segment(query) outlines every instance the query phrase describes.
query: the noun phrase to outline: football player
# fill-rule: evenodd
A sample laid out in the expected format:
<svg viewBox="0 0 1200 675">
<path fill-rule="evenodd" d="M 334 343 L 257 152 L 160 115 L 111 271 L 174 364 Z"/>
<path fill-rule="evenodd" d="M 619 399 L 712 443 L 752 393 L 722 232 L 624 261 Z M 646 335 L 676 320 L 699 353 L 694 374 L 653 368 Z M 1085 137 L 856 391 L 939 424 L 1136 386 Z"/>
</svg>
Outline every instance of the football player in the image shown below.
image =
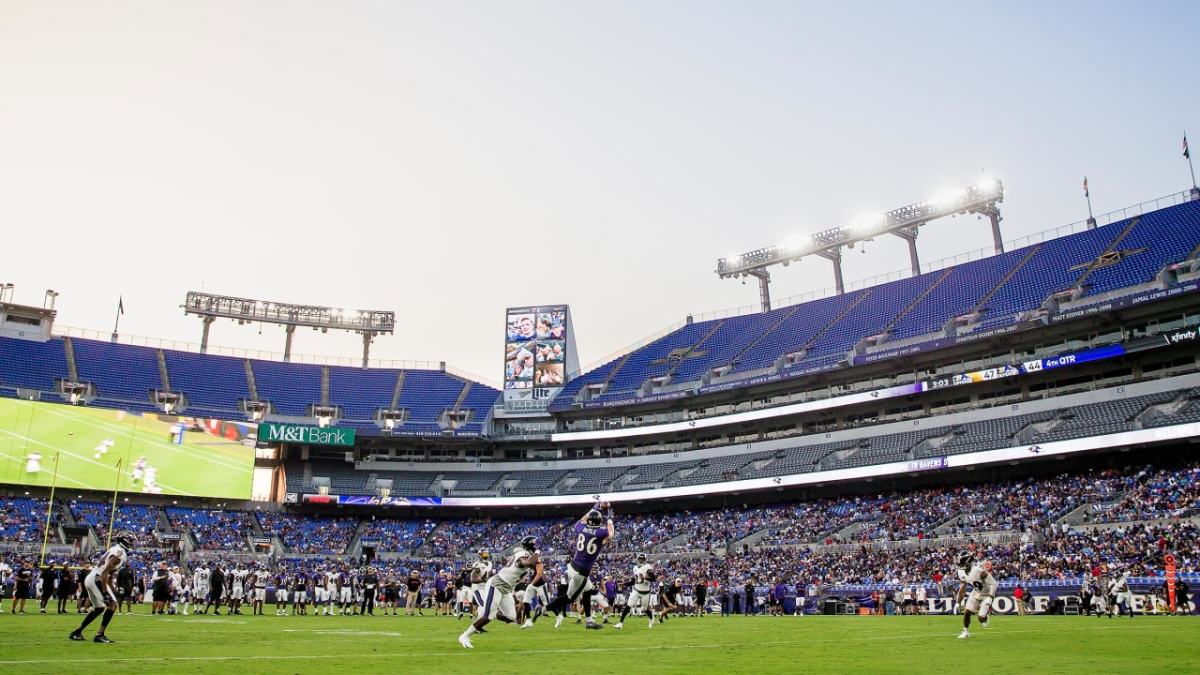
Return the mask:
<svg viewBox="0 0 1200 675">
<path fill-rule="evenodd" d="M 92 604 L 92 609 L 84 618 L 79 627 L 69 634 L 72 641 L 84 641 L 83 630 L 97 618 L 103 615 L 100 628 L 92 640 L 97 643 L 109 643 L 113 642 L 106 635 L 106 630 L 118 607 L 115 580 L 117 570 L 126 563 L 129 551 L 136 545 L 137 537 L 130 531 L 121 531 L 113 534 L 113 544 L 100 560 L 99 564 L 89 573 L 85 580 L 85 590 Z"/>
<path fill-rule="evenodd" d="M 548 594 L 545 587 L 546 582 L 544 566 L 540 558 L 540 550 L 534 569 L 534 575 L 525 591 L 524 603 L 526 620 L 520 628 L 525 629 L 530 628 L 543 613 L 549 602 Z M 532 604 L 535 599 L 538 605 L 533 609 Z"/>
<path fill-rule="evenodd" d="M 486 583 L 493 573 L 493 563 L 488 550 L 482 549 L 477 553 L 478 559 L 470 566 L 470 598 L 473 609 L 478 609 L 483 603 L 483 594 L 486 590 Z"/>
<path fill-rule="evenodd" d="M 1108 589 L 1109 609 L 1109 618 L 1120 614 L 1120 605 L 1124 604 L 1128 612 L 1129 617 L 1133 618 L 1134 614 L 1133 609 L 1134 599 L 1128 583 L 1129 577 L 1129 570 L 1124 570 L 1122 574 L 1110 582 Z"/>
<path fill-rule="evenodd" d="M 959 558 L 959 573 L 962 583 L 959 593 L 969 588 L 969 594 L 965 605 L 963 629 L 957 638 L 965 639 L 970 637 L 969 626 L 972 613 L 978 614 L 980 626 L 986 629 L 998 584 L 993 573 L 993 564 L 988 560 L 973 561 L 973 555 L 965 551 Z"/>
<path fill-rule="evenodd" d="M 618 630 L 623 628 L 623 624 L 630 612 L 639 609 L 644 611 L 649 618 L 649 628 L 653 627 L 655 620 L 654 614 L 649 602 L 651 584 L 656 578 L 653 567 L 649 562 L 645 553 L 638 553 L 633 571 L 633 578 L 629 585 L 628 599 L 621 613 L 620 620 L 612 627 Z"/>
<path fill-rule="evenodd" d="M 598 502 L 574 527 L 573 555 L 566 569 L 567 586 L 565 594 L 559 595 L 549 606 L 550 611 L 557 614 L 555 627 L 560 627 L 568 608 L 577 601 L 581 602 L 583 611 L 587 621 L 586 629 L 600 629 L 601 625 L 594 621 L 591 615 L 591 599 L 596 587 L 589 578 L 591 572 L 605 543 L 613 538 L 614 532 L 611 505 L 607 502 Z"/>
<path fill-rule="evenodd" d="M 674 582 L 663 587 L 661 596 L 662 598 L 662 607 L 659 613 L 659 621 L 665 621 L 669 613 L 675 611 L 678 615 L 683 589 L 683 583 L 681 578 L 676 578 Z"/>
<path fill-rule="evenodd" d="M 516 621 L 516 612 L 514 600 L 514 592 L 517 585 L 531 570 L 535 569 L 539 560 L 536 538 L 527 535 L 514 550 L 506 565 L 498 572 L 488 579 L 483 597 L 483 602 L 478 611 L 477 618 L 458 638 L 459 644 L 468 649 L 474 648 L 470 637 L 481 630 L 492 620 L 497 618 L 507 623 Z"/>
</svg>

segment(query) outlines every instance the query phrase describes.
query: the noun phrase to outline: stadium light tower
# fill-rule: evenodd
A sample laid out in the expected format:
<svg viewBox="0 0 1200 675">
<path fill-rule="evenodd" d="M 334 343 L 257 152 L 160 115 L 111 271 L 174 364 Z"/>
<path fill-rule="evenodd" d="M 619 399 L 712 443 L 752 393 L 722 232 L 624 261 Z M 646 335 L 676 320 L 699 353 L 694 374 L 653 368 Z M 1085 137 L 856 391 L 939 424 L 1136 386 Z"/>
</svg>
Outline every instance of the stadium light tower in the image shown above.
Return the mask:
<svg viewBox="0 0 1200 675">
<path fill-rule="evenodd" d="M 1003 184 L 998 179 L 986 177 L 975 184 L 961 190 L 944 194 L 890 211 L 885 214 L 864 216 L 847 225 L 828 229 L 799 240 L 786 242 L 719 259 L 716 272 L 720 278 L 744 278 L 748 276 L 758 279 L 762 311 L 771 310 L 769 286 L 770 280 L 769 267 L 776 264 L 785 266 L 814 254 L 832 261 L 836 291 L 840 294 L 845 292 L 842 268 L 842 247 L 851 247 L 858 242 L 870 241 L 881 234 L 890 234 L 904 239 L 908 245 L 911 269 L 914 275 L 920 274 L 920 263 L 916 243 L 919 228 L 932 220 L 962 214 L 975 214 L 986 217 L 990 222 L 996 254 L 1004 253 L 999 223 L 1001 217 L 998 205 L 1004 198 Z"/>
<path fill-rule="evenodd" d="M 394 333 L 395 315 L 393 311 L 353 310 L 248 299 L 189 291 L 184 304 L 185 315 L 195 315 L 201 318 L 203 325 L 201 353 L 206 353 L 210 326 L 218 317 L 236 320 L 240 324 L 251 322 L 269 323 L 283 325 L 286 335 L 284 361 L 290 361 L 293 335 L 297 327 L 309 327 L 326 333 L 329 329 L 352 331 L 363 335 L 363 368 L 368 366 L 370 344 L 377 335 Z"/>
</svg>

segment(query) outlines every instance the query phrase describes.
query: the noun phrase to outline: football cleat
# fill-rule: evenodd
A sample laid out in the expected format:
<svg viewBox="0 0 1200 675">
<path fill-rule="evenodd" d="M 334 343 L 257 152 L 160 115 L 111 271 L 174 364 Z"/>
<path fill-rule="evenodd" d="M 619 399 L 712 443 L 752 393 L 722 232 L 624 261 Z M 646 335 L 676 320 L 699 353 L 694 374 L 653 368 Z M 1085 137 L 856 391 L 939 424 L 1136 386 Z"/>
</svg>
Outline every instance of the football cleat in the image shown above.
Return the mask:
<svg viewBox="0 0 1200 675">
<path fill-rule="evenodd" d="M 78 631 L 73 631 L 75 632 L 70 633 L 69 638 L 73 641 L 85 641 L 85 637 Z"/>
<path fill-rule="evenodd" d="M 964 628 L 957 637 L 959 638 L 957 639 L 966 639 L 970 637 L 970 634 L 968 630 Z"/>
<path fill-rule="evenodd" d="M 98 643 L 110 644 L 114 642 L 104 635 L 97 635 L 93 638 L 93 642 Z"/>
<path fill-rule="evenodd" d="M 613 626 L 614 630 L 621 630 L 623 627 L 623 623 L 619 622 Z"/>
<path fill-rule="evenodd" d="M 458 641 L 461 646 L 467 649 L 473 649 L 473 645 L 468 635 L 467 636 L 465 633 L 459 636 Z"/>
</svg>

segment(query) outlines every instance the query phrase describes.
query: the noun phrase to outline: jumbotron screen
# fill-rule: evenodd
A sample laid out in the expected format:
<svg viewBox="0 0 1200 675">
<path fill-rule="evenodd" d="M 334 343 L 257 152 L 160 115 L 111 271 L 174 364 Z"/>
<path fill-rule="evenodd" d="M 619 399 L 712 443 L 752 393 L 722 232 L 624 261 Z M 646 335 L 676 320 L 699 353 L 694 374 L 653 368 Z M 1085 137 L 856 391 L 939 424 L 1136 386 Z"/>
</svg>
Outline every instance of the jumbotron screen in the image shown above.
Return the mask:
<svg viewBox="0 0 1200 675">
<path fill-rule="evenodd" d="M 240 499 L 250 499 L 255 452 L 256 424 L 40 402 L 0 398 L 0 483 L 46 486 L 54 484 L 59 488 Z"/>
<path fill-rule="evenodd" d="M 506 311 L 504 388 L 506 392 L 528 392 L 529 398 L 551 398 L 565 383 L 567 376 L 566 368 L 569 346 L 569 309 L 566 305 L 554 306 L 510 308 Z"/>
</svg>

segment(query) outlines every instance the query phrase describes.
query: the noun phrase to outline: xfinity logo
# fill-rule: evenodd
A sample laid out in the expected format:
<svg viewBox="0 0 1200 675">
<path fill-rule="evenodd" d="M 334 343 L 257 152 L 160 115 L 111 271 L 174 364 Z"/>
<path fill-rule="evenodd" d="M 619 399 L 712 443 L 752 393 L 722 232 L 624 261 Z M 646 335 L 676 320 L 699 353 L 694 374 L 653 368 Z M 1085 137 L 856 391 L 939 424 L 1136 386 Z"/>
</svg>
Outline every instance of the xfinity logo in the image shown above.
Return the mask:
<svg viewBox="0 0 1200 675">
<path fill-rule="evenodd" d="M 1189 330 L 1179 331 L 1166 336 L 1169 343 L 1176 344 L 1193 341 L 1197 339 L 1197 329 L 1191 329 Z"/>
<path fill-rule="evenodd" d="M 287 443 L 352 447 L 355 442 L 355 430 L 350 428 L 332 427 L 323 427 L 275 423 L 261 423 L 258 428 L 258 440 L 267 443 Z"/>
</svg>

